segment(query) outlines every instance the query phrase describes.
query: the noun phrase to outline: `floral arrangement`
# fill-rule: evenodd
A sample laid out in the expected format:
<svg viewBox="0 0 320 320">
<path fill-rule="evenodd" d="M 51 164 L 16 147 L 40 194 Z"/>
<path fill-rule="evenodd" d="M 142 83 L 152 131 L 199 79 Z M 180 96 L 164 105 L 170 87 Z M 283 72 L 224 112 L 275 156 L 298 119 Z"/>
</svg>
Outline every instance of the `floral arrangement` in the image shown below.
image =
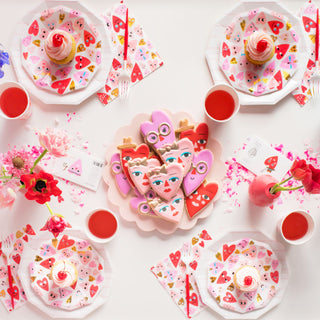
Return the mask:
<svg viewBox="0 0 320 320">
<path fill-rule="evenodd" d="M 314 194 L 320 194 L 320 169 L 314 168 L 311 164 L 307 164 L 305 160 L 295 160 L 289 171 L 291 175 L 286 179 L 276 184 L 270 189 L 270 193 L 275 194 L 278 192 L 283 191 L 297 190 L 298 189 L 304 188 L 307 193 Z M 301 185 L 296 187 L 284 187 L 283 185 L 293 178 L 296 180 L 301 181 Z"/>
<path fill-rule="evenodd" d="M 63 201 L 62 192 L 57 186 L 58 182 L 52 175 L 42 170 L 35 172 L 38 164 L 44 156 L 48 153 L 55 157 L 63 157 L 67 155 L 67 151 L 70 143 L 70 139 L 64 131 L 58 129 L 48 128 L 43 132 L 37 132 L 41 146 L 38 157 L 35 159 L 31 152 L 23 148 L 19 150 L 15 147 L 4 154 L 0 155 L 0 208 L 11 208 L 15 201 L 18 192 L 24 190 L 25 199 L 37 201 L 37 203 L 46 205 L 51 215 L 44 226 L 41 230 L 49 230 L 55 238 L 67 227 L 72 227 L 69 223 L 64 220 L 63 216 L 54 213 L 48 203 L 53 195 L 58 198 L 58 202 Z"/>
</svg>

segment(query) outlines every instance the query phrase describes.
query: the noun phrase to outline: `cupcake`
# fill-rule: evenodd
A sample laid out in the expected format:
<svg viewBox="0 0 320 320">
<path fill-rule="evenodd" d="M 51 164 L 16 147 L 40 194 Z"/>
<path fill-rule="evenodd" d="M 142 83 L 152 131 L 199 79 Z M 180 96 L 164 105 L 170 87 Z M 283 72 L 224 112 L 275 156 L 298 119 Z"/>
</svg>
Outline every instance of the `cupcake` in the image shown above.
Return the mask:
<svg viewBox="0 0 320 320">
<path fill-rule="evenodd" d="M 72 263 L 68 261 L 64 260 L 60 260 L 62 261 L 58 261 L 53 265 L 51 269 L 51 273 L 52 279 L 55 285 L 62 288 L 71 286 L 77 281 L 78 277 L 78 272 L 76 266 Z"/>
<path fill-rule="evenodd" d="M 274 43 L 272 39 L 268 34 L 261 30 L 252 33 L 247 39 L 245 43 L 245 52 L 247 59 L 251 62 L 256 65 L 261 65 L 272 59 L 275 52 L 275 47 Z"/>
<path fill-rule="evenodd" d="M 45 41 L 44 47 L 47 54 L 51 61 L 55 63 L 60 65 L 69 63 L 74 57 L 76 50 L 76 43 L 74 37 L 69 33 L 65 31 L 61 30 L 52 30 Z"/>
<path fill-rule="evenodd" d="M 253 291 L 257 289 L 261 281 L 261 278 L 259 272 L 255 267 L 249 266 L 248 265 L 240 268 L 235 272 L 233 280 L 236 287 L 240 290 L 244 292 L 246 292 Z"/>
</svg>

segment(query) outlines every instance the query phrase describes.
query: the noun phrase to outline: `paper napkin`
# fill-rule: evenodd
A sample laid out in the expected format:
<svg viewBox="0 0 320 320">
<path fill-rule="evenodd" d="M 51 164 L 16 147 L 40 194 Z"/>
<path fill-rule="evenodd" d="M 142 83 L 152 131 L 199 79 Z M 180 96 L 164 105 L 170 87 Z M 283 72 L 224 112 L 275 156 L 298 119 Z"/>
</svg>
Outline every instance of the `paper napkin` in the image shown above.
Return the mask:
<svg viewBox="0 0 320 320">
<path fill-rule="evenodd" d="M 18 276 L 18 270 L 20 263 L 22 253 L 25 247 L 31 238 L 33 238 L 36 234 L 31 226 L 32 225 L 28 225 L 20 230 L 20 229 L 14 234 L 12 235 L 14 243 L 14 247 L 12 252 L 10 261 L 13 280 L 13 288 L 12 293 L 9 289 L 9 284 L 7 270 L 7 265 L 0 249 L 1 256 L 0 261 L 0 298 L 5 307 L 8 311 L 12 311 L 11 294 L 13 295 L 14 301 L 14 308 L 16 309 L 21 306 L 25 303 L 27 299 L 22 286 L 20 280 Z"/>
<path fill-rule="evenodd" d="M 278 180 L 281 180 L 291 167 L 292 163 L 291 161 L 278 151 L 271 147 L 267 142 L 256 136 L 252 136 L 247 138 L 245 147 L 237 157 L 237 162 L 239 163 L 252 172 L 257 175 L 266 174 L 272 175 L 274 177 Z"/>
<path fill-rule="evenodd" d="M 194 260 L 190 264 L 189 270 L 190 274 L 189 278 L 190 284 L 190 299 L 189 310 L 190 317 L 192 317 L 199 313 L 205 306 L 201 300 L 193 272 L 197 269 L 199 258 L 200 260 L 203 249 L 210 244 L 212 239 L 205 229 L 201 233 L 193 237 L 189 242 L 184 243 L 182 247 L 178 250 L 174 250 L 168 254 L 169 255 L 152 267 L 151 266 L 151 271 L 155 276 L 163 287 L 168 293 L 183 313 L 187 316 L 187 307 L 186 298 L 185 281 L 186 277 L 185 270 L 185 266 L 181 261 L 181 256 L 187 246 L 191 243 L 192 247 L 191 254 Z"/>
<path fill-rule="evenodd" d="M 147 36 L 143 28 L 138 22 L 129 8 L 128 10 L 128 42 L 127 65 L 127 70 L 131 78 L 131 86 L 137 83 L 164 64 L 163 61 Z M 103 19 L 105 20 L 107 29 L 111 40 L 115 55 L 112 64 L 110 71 L 107 77 L 104 89 L 98 93 L 99 100 L 106 105 L 119 96 L 118 81 L 122 69 L 124 45 L 126 14 L 127 6 L 121 1 L 120 3 L 114 6 L 106 13 L 102 15 Z"/>
<path fill-rule="evenodd" d="M 309 86 L 310 79 L 315 71 L 316 70 L 315 65 L 315 45 L 316 27 L 316 23 L 317 9 L 314 3 L 310 0 L 308 0 L 302 9 L 300 14 L 306 35 L 307 43 L 311 50 L 311 54 L 309 58 L 306 66 L 300 66 L 306 68 L 302 81 L 299 87 L 295 90 L 292 93 L 294 97 L 301 106 L 303 106 L 310 100 L 311 96 L 311 92 Z"/>
</svg>

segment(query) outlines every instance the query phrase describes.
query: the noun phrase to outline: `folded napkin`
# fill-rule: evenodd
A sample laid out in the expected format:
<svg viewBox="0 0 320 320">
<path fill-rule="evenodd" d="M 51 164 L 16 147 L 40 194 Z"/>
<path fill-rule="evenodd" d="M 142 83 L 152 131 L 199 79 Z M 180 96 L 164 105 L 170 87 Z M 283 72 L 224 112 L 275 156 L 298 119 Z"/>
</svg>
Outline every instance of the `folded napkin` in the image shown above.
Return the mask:
<svg viewBox="0 0 320 320">
<path fill-rule="evenodd" d="M 127 65 L 127 70 L 131 77 L 131 85 L 137 83 L 164 64 L 163 61 L 154 47 L 146 35 L 145 32 L 132 13 L 129 8 L 128 13 L 128 42 Z M 120 3 L 112 7 L 107 13 L 102 15 L 106 23 L 106 25 L 112 44 L 115 57 L 114 57 L 110 71 L 107 77 L 104 89 L 98 93 L 99 100 L 106 105 L 119 96 L 118 79 L 122 70 L 124 45 L 125 27 L 127 6 L 121 1 Z"/>
<path fill-rule="evenodd" d="M 197 268 L 199 259 L 200 259 L 202 251 L 206 246 L 210 244 L 212 239 L 205 229 L 201 233 L 193 237 L 189 242 L 184 243 L 181 249 L 172 252 L 166 257 L 151 268 L 151 271 L 156 277 L 165 290 L 169 293 L 172 299 L 187 317 L 187 307 L 186 298 L 185 281 L 186 277 L 185 270 L 185 266 L 181 261 L 181 256 L 191 242 L 192 246 L 191 254 L 194 260 L 190 264 L 189 270 L 190 274 L 189 278 L 190 284 L 190 298 L 189 311 L 190 317 L 194 316 L 200 312 L 205 306 L 201 300 L 194 276 L 194 272 Z"/>
<path fill-rule="evenodd" d="M 309 88 L 309 83 L 310 79 L 315 71 L 315 45 L 316 25 L 317 9 L 314 3 L 310 0 L 308 0 L 302 9 L 300 14 L 302 21 L 303 26 L 306 33 L 307 43 L 310 46 L 311 52 L 307 65 L 305 66 L 306 70 L 303 77 L 302 81 L 299 87 L 295 90 L 292 93 L 294 97 L 301 106 L 304 106 L 309 100 L 311 96 L 311 92 Z"/>
<path fill-rule="evenodd" d="M 12 311 L 11 296 L 13 294 L 14 302 L 14 307 L 15 309 L 21 306 L 25 303 L 27 299 L 22 286 L 20 280 L 18 276 L 18 270 L 22 254 L 24 247 L 29 241 L 32 237 L 33 238 L 36 234 L 30 224 L 27 225 L 20 230 L 20 229 L 14 234 L 12 234 L 14 245 L 10 261 L 11 265 L 11 269 L 13 280 L 13 288 L 12 292 L 10 291 L 7 270 L 7 265 L 4 258 L 0 259 L 0 298 L 2 302 L 8 311 Z M 0 252 L 2 256 L 2 251 L 0 251 Z"/>
</svg>

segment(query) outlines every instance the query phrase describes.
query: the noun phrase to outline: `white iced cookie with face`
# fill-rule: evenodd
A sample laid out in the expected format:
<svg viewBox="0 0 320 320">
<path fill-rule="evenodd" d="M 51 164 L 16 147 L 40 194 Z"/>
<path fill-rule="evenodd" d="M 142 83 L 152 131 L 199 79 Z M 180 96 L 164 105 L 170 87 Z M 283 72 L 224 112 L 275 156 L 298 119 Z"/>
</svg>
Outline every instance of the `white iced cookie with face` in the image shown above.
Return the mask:
<svg viewBox="0 0 320 320">
<path fill-rule="evenodd" d="M 193 143 L 189 140 L 189 139 L 186 138 L 182 139 L 177 142 L 175 142 L 171 145 L 166 146 L 157 150 L 160 156 L 164 163 L 169 164 L 176 163 L 180 164 L 183 168 L 183 176 L 185 176 L 188 172 L 190 168 L 193 159 L 194 151 Z"/>
</svg>

